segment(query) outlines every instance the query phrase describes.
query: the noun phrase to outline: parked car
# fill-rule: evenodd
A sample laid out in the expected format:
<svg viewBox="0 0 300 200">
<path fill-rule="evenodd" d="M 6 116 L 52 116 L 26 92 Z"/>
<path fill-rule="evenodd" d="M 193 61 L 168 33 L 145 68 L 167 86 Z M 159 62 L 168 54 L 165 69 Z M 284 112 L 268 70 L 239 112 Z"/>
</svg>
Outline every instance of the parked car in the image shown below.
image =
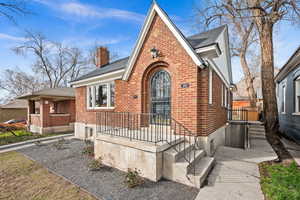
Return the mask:
<svg viewBox="0 0 300 200">
<path fill-rule="evenodd" d="M 18 120 L 14 119 L 10 119 L 12 120 L 9 120 L 3 123 L 6 124 L 12 124 L 19 123 L 26 124 L 26 120 L 22 119 Z"/>
</svg>

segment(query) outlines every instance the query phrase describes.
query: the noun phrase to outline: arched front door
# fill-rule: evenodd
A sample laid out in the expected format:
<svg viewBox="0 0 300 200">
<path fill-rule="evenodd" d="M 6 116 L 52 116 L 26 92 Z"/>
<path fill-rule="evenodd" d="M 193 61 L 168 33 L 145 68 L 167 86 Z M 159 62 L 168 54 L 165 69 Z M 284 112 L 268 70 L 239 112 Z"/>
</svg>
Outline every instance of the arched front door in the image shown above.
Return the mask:
<svg viewBox="0 0 300 200">
<path fill-rule="evenodd" d="M 151 84 L 150 88 L 151 94 L 150 98 L 151 106 L 151 113 L 156 114 L 163 115 L 167 117 L 170 117 L 171 113 L 171 81 L 170 76 L 168 72 L 164 70 L 161 70 L 154 73 L 151 79 Z"/>
</svg>

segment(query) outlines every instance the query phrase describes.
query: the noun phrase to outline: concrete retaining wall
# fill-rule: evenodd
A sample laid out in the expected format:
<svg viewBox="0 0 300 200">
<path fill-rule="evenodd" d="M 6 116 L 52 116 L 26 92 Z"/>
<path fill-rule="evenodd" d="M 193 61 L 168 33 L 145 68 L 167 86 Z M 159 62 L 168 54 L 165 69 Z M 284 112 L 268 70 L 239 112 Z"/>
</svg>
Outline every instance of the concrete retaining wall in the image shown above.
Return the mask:
<svg viewBox="0 0 300 200">
<path fill-rule="evenodd" d="M 163 159 L 162 152 L 168 148 L 169 148 L 169 145 L 157 145 L 149 143 L 138 141 L 130 141 L 129 139 L 125 138 L 103 135 L 99 135 L 95 140 L 95 158 L 101 157 L 104 164 L 121 170 L 127 172 L 128 168 L 133 169 L 138 169 L 143 177 L 147 178 L 153 181 L 158 181 L 163 175 Z"/>
</svg>

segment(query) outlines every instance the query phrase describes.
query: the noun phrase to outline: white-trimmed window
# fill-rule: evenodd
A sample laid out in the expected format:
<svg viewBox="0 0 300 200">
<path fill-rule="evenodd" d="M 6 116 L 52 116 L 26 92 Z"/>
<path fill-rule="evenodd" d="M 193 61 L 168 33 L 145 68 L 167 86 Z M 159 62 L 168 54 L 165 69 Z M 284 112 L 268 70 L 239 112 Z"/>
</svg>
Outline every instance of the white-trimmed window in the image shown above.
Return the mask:
<svg viewBox="0 0 300 200">
<path fill-rule="evenodd" d="M 113 108 L 115 104 L 115 87 L 114 83 L 102 83 L 104 84 L 100 84 L 89 86 L 87 88 L 87 105 L 88 109 L 108 108 Z"/>
<path fill-rule="evenodd" d="M 298 113 L 300 112 L 300 75 L 299 77 L 295 79 L 294 83 L 295 93 L 294 91 L 295 95 L 295 112 Z"/>
<path fill-rule="evenodd" d="M 227 107 L 227 99 L 228 101 L 227 96 L 227 89 L 228 88 L 224 87 L 225 88 L 224 92 L 225 96 L 224 99 L 225 97 L 225 102 L 224 106 Z"/>
<path fill-rule="evenodd" d="M 213 92 L 212 89 L 213 91 L 212 83 L 213 85 L 212 76 L 212 70 L 213 69 L 209 68 L 209 104 L 212 104 L 212 97 Z"/>
<path fill-rule="evenodd" d="M 222 83 L 221 90 L 221 106 L 225 105 L 224 104 L 224 86 Z"/>
<path fill-rule="evenodd" d="M 281 99 L 281 112 L 284 113 L 286 112 L 286 85 L 283 85 L 282 88 L 282 92 L 281 96 L 282 94 Z"/>
</svg>

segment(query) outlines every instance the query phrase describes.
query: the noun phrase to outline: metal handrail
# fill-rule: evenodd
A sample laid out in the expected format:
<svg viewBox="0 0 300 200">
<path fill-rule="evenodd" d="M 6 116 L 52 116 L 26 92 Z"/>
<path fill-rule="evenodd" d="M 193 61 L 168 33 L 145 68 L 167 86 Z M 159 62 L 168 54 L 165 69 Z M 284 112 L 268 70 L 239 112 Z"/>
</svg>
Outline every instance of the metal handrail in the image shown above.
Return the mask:
<svg viewBox="0 0 300 200">
<path fill-rule="evenodd" d="M 127 138 L 131 140 L 135 140 L 149 142 L 157 144 L 157 143 L 164 142 L 168 143 L 175 151 L 179 152 L 183 152 L 183 156 L 184 160 L 191 164 L 193 159 L 195 159 L 195 151 L 192 150 L 198 150 L 197 141 L 197 137 L 189 130 L 183 125 L 168 115 L 157 114 L 151 113 L 138 113 L 116 112 L 96 112 L 96 119 L 97 133 L 110 135 Z M 180 139 L 184 141 L 175 145 Z"/>
</svg>

